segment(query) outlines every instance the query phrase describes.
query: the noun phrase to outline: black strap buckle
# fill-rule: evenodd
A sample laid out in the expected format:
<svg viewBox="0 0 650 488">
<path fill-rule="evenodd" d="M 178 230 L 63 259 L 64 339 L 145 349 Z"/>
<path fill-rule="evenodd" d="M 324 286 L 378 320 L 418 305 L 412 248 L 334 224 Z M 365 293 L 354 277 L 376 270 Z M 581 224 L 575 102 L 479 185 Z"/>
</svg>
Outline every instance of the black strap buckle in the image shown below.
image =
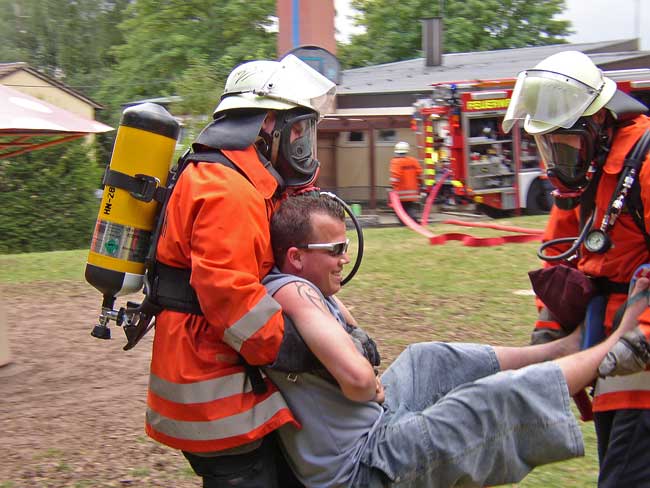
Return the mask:
<svg viewBox="0 0 650 488">
<path fill-rule="evenodd" d="M 111 169 L 107 166 L 102 183 L 102 184 L 111 186 L 125 190 L 134 198 L 141 201 L 148 202 L 155 200 L 160 203 L 164 202 L 171 190 L 165 186 L 161 186 L 158 178 L 152 176 L 141 174 L 137 174 L 133 176 L 117 171 Z"/>
<path fill-rule="evenodd" d="M 160 184 L 160 180 L 158 178 L 147 175 L 141 174 L 134 175 L 134 179 L 138 180 L 141 184 L 138 191 L 131 191 L 130 194 L 132 196 L 136 199 L 141 201 L 148 202 L 153 201 L 156 191 Z"/>
</svg>

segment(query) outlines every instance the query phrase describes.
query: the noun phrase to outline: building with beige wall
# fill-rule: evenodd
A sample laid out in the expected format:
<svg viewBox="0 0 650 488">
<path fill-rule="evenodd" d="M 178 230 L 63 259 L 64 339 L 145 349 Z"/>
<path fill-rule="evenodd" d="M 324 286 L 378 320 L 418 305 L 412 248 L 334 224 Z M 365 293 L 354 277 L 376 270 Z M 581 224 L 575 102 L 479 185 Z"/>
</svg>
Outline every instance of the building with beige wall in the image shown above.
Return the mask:
<svg viewBox="0 0 650 488">
<path fill-rule="evenodd" d="M 0 63 L 0 84 L 5 85 L 75 114 L 90 120 L 95 120 L 96 110 L 102 110 L 103 106 L 81 93 L 51 77 L 40 72 L 31 67 L 27 63 L 19 62 L 13 63 Z"/>
</svg>

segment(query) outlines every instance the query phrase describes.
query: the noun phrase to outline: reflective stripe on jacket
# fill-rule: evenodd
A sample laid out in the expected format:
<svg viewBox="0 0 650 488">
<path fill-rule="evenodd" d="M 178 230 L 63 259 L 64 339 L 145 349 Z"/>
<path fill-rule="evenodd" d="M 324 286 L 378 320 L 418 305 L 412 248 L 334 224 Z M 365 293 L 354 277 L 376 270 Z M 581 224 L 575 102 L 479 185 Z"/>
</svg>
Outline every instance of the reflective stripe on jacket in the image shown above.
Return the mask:
<svg viewBox="0 0 650 488">
<path fill-rule="evenodd" d="M 259 280 L 272 268 L 273 260 L 269 232 L 269 221 L 274 205 L 272 199 L 278 183 L 264 169 L 253 147 L 244 151 L 222 151 L 247 176 L 218 163 L 199 163 L 188 166 L 181 175 L 168 205 L 164 230 L 158 243 L 157 256 L 160 261 L 171 266 L 191 269 L 191 284 L 196 293 L 204 315 L 200 316 L 165 310 L 157 316 L 152 355 L 146 427 L 149 436 L 171 447 L 192 452 L 220 451 L 251 442 L 287 423 L 298 425 L 276 387 L 266 378 L 267 393 L 253 394 L 242 360 L 252 365 L 270 364 L 275 360 L 283 337 L 284 325 L 279 304 L 268 295 Z"/>
<path fill-rule="evenodd" d="M 417 159 L 408 156 L 402 157 L 394 157 L 390 163 L 390 180 L 393 190 L 396 191 L 401 201 L 417 201 L 420 197 L 420 193 L 422 169 Z"/>
<path fill-rule="evenodd" d="M 591 253 L 582 246 L 580 259 L 577 264 L 578 269 L 593 277 L 604 277 L 611 281 L 621 283 L 629 282 L 639 265 L 650 262 L 650 252 L 641 231 L 625 208 L 608 234 L 613 244 L 609 250 L 602 254 Z M 596 214 L 593 227 L 599 228 L 604 214 L 615 190 L 624 159 L 646 128 L 650 128 L 650 117 L 640 116 L 628 125 L 617 129 L 598 187 L 595 200 Z M 605 383 L 598 382 L 593 406 L 595 411 L 642 408 L 650 408 L 650 374 L 640 373 L 625 378 L 608 378 Z M 544 242 L 563 237 L 576 237 L 579 233 L 579 207 L 572 210 L 560 210 L 554 205 L 543 238 Z M 643 204 L 646 229 L 650 229 L 650 158 L 646 158 L 638 177 L 641 188 L 641 199 Z M 604 319 L 605 333 L 610 335 L 614 314 L 627 297 L 623 294 L 614 293 L 609 296 Z M 639 317 L 640 325 L 646 336 L 650 336 L 650 309 L 646 309 Z M 547 248 L 547 254 L 558 254 L 568 249 L 570 243 Z M 547 317 L 541 317 L 535 326 L 539 328 L 549 328 Z"/>
</svg>

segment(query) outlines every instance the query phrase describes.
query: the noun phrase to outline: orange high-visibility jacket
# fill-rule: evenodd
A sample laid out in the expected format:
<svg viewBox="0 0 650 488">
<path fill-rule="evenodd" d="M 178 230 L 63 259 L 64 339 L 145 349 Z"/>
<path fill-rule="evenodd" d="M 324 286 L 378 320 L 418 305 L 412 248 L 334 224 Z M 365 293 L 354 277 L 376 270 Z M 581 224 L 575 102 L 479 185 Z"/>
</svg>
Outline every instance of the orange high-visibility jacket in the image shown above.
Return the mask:
<svg viewBox="0 0 650 488">
<path fill-rule="evenodd" d="M 204 316 L 165 310 L 157 316 L 152 355 L 145 431 L 152 438 L 171 447 L 192 452 L 207 452 L 228 449 L 257 440 L 286 423 L 298 426 L 277 388 L 266 377 L 267 393 L 255 395 L 245 374 L 242 358 L 252 365 L 271 364 L 276 357 L 283 337 L 284 325 L 279 304 L 270 297 L 259 281 L 274 265 L 268 224 L 274 208 L 273 196 L 277 186 L 275 179 L 263 168 L 254 148 L 250 147 L 244 151 L 222 151 L 247 177 L 233 169 L 217 163 L 190 164 L 181 174 L 167 207 L 165 226 L 157 247 L 157 258 L 166 265 L 191 269 L 190 283 L 197 295 Z"/>
<path fill-rule="evenodd" d="M 602 254 L 590 253 L 583 245 L 577 267 L 590 277 L 603 277 L 613 282 L 628 284 L 639 264 L 650 263 L 650 252 L 641 231 L 625 208 L 608 233 L 613 245 L 608 251 Z M 646 129 L 650 127 L 650 118 L 640 115 L 629 125 L 620 128 L 616 131 L 610 153 L 606 161 L 596 194 L 594 228 L 599 228 L 616 187 L 625 157 Z M 608 378 L 597 382 L 595 399 L 593 405 L 594 411 L 602 411 L 624 409 L 650 409 L 650 371 L 629 376 Z M 573 237 L 579 235 L 579 207 L 571 210 L 561 210 L 554 206 L 545 230 L 543 241 L 565 237 Z M 638 177 L 646 229 L 650 229 L 650 157 L 646 157 Z M 604 320 L 606 335 L 610 334 L 614 315 L 627 296 L 623 294 L 610 294 Z M 559 324 L 551 321 L 543 308 L 536 328 L 560 328 Z M 639 318 L 641 327 L 646 336 L 650 338 L 650 310 L 646 309 Z M 568 249 L 570 244 L 551 246 L 548 255 L 558 254 Z"/>
<path fill-rule="evenodd" d="M 415 201 L 419 200 L 421 181 L 422 169 L 417 159 L 409 156 L 395 157 L 390 160 L 390 182 L 393 189 L 399 196 L 401 201 Z"/>
</svg>

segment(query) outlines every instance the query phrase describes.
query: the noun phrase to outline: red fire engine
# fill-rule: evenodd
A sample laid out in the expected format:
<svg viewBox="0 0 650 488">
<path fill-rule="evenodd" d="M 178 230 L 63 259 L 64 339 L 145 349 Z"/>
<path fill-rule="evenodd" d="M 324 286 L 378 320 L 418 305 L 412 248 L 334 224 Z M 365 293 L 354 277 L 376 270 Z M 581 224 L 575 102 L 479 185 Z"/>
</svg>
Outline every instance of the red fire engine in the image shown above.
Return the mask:
<svg viewBox="0 0 650 488">
<path fill-rule="evenodd" d="M 534 139 L 516 124 L 509 134 L 502 132 L 501 125 L 510 101 L 515 78 L 466 81 L 433 84 L 432 95 L 415 103 L 412 127 L 416 132 L 420 157 L 424 170 L 425 185 L 430 188 L 446 172 L 446 179 L 440 194 L 440 201 L 451 201 L 456 204 L 475 202 L 479 210 L 496 217 L 520 209 L 532 214 L 547 212 L 552 204 L 550 193 L 552 188 L 546 179 L 544 169 Z M 632 69 L 606 72 L 605 75 L 617 81 L 619 88 L 646 104 L 650 105 L 650 69 Z"/>
</svg>

